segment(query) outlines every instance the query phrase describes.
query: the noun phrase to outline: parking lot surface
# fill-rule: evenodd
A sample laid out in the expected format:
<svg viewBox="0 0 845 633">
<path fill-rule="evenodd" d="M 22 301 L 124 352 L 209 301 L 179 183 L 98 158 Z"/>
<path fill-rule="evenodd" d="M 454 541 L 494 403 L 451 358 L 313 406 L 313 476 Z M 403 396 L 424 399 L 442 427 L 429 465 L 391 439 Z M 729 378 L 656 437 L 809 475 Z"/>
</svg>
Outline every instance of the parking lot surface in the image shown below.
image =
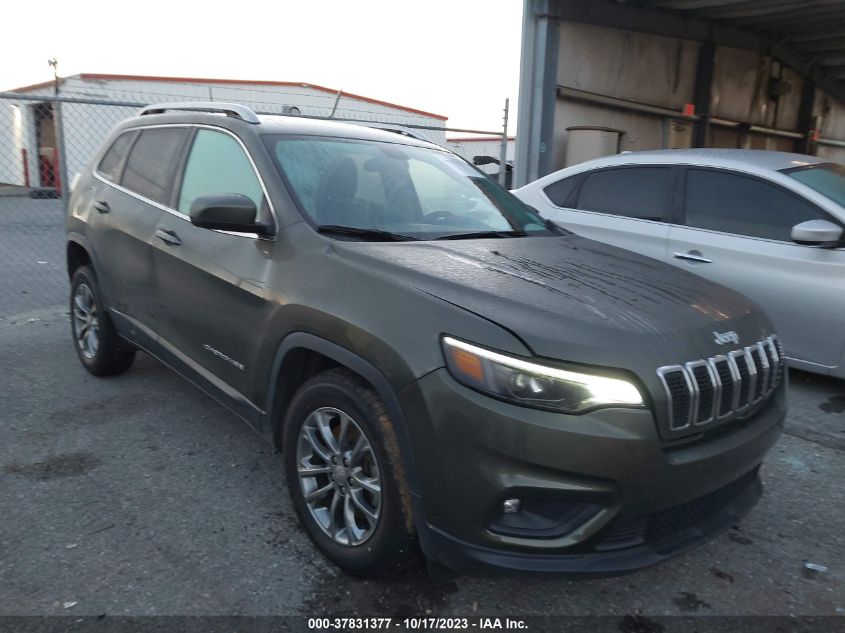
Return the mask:
<svg viewBox="0 0 845 633">
<path fill-rule="evenodd" d="M 750 516 L 715 541 L 667 563 L 620 578 L 594 580 L 461 578 L 433 581 L 419 565 L 388 581 L 363 581 L 344 576 L 322 559 L 299 528 L 283 482 L 280 456 L 239 419 L 157 361 L 141 354 L 127 375 L 97 380 L 84 371 L 72 350 L 66 306 L 61 219 L 54 202 L 17 201 L 15 207 L 0 198 L 0 250 L 4 255 L 0 286 L 4 296 L 0 312 L 0 615 L 360 615 L 364 616 L 573 614 L 580 615 L 833 615 L 845 613 L 845 458 L 845 382 L 794 371 L 790 373 L 791 410 L 784 434 L 763 465 L 766 494 Z M 41 213 L 37 230 L 20 217 L 24 206 Z"/>
</svg>

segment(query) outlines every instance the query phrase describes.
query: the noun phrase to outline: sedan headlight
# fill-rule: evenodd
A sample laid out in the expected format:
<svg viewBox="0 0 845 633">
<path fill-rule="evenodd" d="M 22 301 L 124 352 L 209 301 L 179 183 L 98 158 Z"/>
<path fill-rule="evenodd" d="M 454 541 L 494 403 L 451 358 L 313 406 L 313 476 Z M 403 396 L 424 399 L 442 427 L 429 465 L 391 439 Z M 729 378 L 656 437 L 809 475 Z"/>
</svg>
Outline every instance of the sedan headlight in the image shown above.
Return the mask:
<svg viewBox="0 0 845 633">
<path fill-rule="evenodd" d="M 445 335 L 441 340 L 448 370 L 455 379 L 466 386 L 513 403 L 530 407 L 555 410 L 567 413 L 579 413 L 599 407 L 612 406 L 643 407 L 645 402 L 636 386 L 627 380 L 562 369 L 532 362 L 477 346 Z"/>
</svg>

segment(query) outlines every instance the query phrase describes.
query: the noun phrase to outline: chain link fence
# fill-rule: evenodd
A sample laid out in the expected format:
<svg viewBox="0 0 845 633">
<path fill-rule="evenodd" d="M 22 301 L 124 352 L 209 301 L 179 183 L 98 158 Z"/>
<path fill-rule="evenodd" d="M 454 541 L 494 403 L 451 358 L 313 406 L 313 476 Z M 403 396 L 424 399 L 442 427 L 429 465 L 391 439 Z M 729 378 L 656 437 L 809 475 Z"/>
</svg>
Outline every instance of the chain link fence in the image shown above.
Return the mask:
<svg viewBox="0 0 845 633">
<path fill-rule="evenodd" d="M 3 260 L 0 276 L 0 319 L 31 319 L 41 310 L 64 310 L 68 288 L 65 257 L 64 222 L 66 206 L 74 175 L 85 170 L 114 125 L 134 115 L 147 103 L 218 100 L 243 103 L 261 114 L 296 115 L 305 117 L 378 124 L 382 126 L 409 128 L 416 135 L 448 148 L 446 133 L 488 132 L 447 128 L 445 122 L 391 112 L 388 107 L 373 106 L 339 93 L 335 95 L 286 92 L 283 99 L 273 101 L 274 91 L 229 87 L 226 94 L 199 84 L 178 84 L 164 93 L 132 91 L 97 93 L 68 79 L 57 96 L 49 87 L 33 93 L 0 93 L 0 250 Z"/>
</svg>

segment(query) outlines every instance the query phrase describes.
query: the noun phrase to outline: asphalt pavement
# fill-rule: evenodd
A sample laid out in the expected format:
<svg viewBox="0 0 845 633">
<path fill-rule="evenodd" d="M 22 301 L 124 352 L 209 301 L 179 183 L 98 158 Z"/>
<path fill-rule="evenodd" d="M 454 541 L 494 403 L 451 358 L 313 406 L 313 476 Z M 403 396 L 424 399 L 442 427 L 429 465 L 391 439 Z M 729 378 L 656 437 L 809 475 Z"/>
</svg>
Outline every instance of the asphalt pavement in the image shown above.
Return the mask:
<svg viewBox="0 0 845 633">
<path fill-rule="evenodd" d="M 761 469 L 767 493 L 751 514 L 726 534 L 700 548 L 664 564 L 623 577 L 598 580 L 460 578 L 434 581 L 419 565 L 388 581 L 366 581 L 344 576 L 320 556 L 299 527 L 283 481 L 280 456 L 238 418 L 157 361 L 141 353 L 128 374 L 108 379 L 93 378 L 82 369 L 72 349 L 65 296 L 60 215 L 43 202 L 24 201 L 11 212 L 0 200 L 0 293 L 0 490 L 0 615 L 335 615 L 384 616 L 429 615 L 634 615 L 639 623 L 663 615 L 845 615 L 845 458 L 845 382 L 794 371 L 790 372 L 791 409 L 784 433 Z M 36 209 L 36 225 L 18 217 L 29 206 Z"/>
</svg>

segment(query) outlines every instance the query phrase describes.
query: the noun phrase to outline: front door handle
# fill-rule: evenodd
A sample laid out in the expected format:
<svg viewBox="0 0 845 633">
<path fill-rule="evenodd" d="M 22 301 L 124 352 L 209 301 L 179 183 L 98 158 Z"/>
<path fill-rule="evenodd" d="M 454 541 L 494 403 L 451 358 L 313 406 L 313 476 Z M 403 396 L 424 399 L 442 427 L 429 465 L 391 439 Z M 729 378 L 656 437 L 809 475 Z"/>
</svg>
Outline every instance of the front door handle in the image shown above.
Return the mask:
<svg viewBox="0 0 845 633">
<path fill-rule="evenodd" d="M 160 228 L 155 231 L 156 236 L 164 242 L 171 245 L 180 245 L 182 244 L 181 240 L 175 232 L 170 230 Z"/>
<path fill-rule="evenodd" d="M 681 253 L 675 252 L 673 257 L 680 259 L 700 263 L 712 263 L 712 260 L 704 257 L 702 255 L 698 250 L 692 250 L 686 253 Z"/>
<path fill-rule="evenodd" d="M 101 214 L 105 213 L 109 213 L 111 210 L 109 203 L 106 201 L 101 200 L 97 200 L 93 203 L 93 207 Z"/>
</svg>

